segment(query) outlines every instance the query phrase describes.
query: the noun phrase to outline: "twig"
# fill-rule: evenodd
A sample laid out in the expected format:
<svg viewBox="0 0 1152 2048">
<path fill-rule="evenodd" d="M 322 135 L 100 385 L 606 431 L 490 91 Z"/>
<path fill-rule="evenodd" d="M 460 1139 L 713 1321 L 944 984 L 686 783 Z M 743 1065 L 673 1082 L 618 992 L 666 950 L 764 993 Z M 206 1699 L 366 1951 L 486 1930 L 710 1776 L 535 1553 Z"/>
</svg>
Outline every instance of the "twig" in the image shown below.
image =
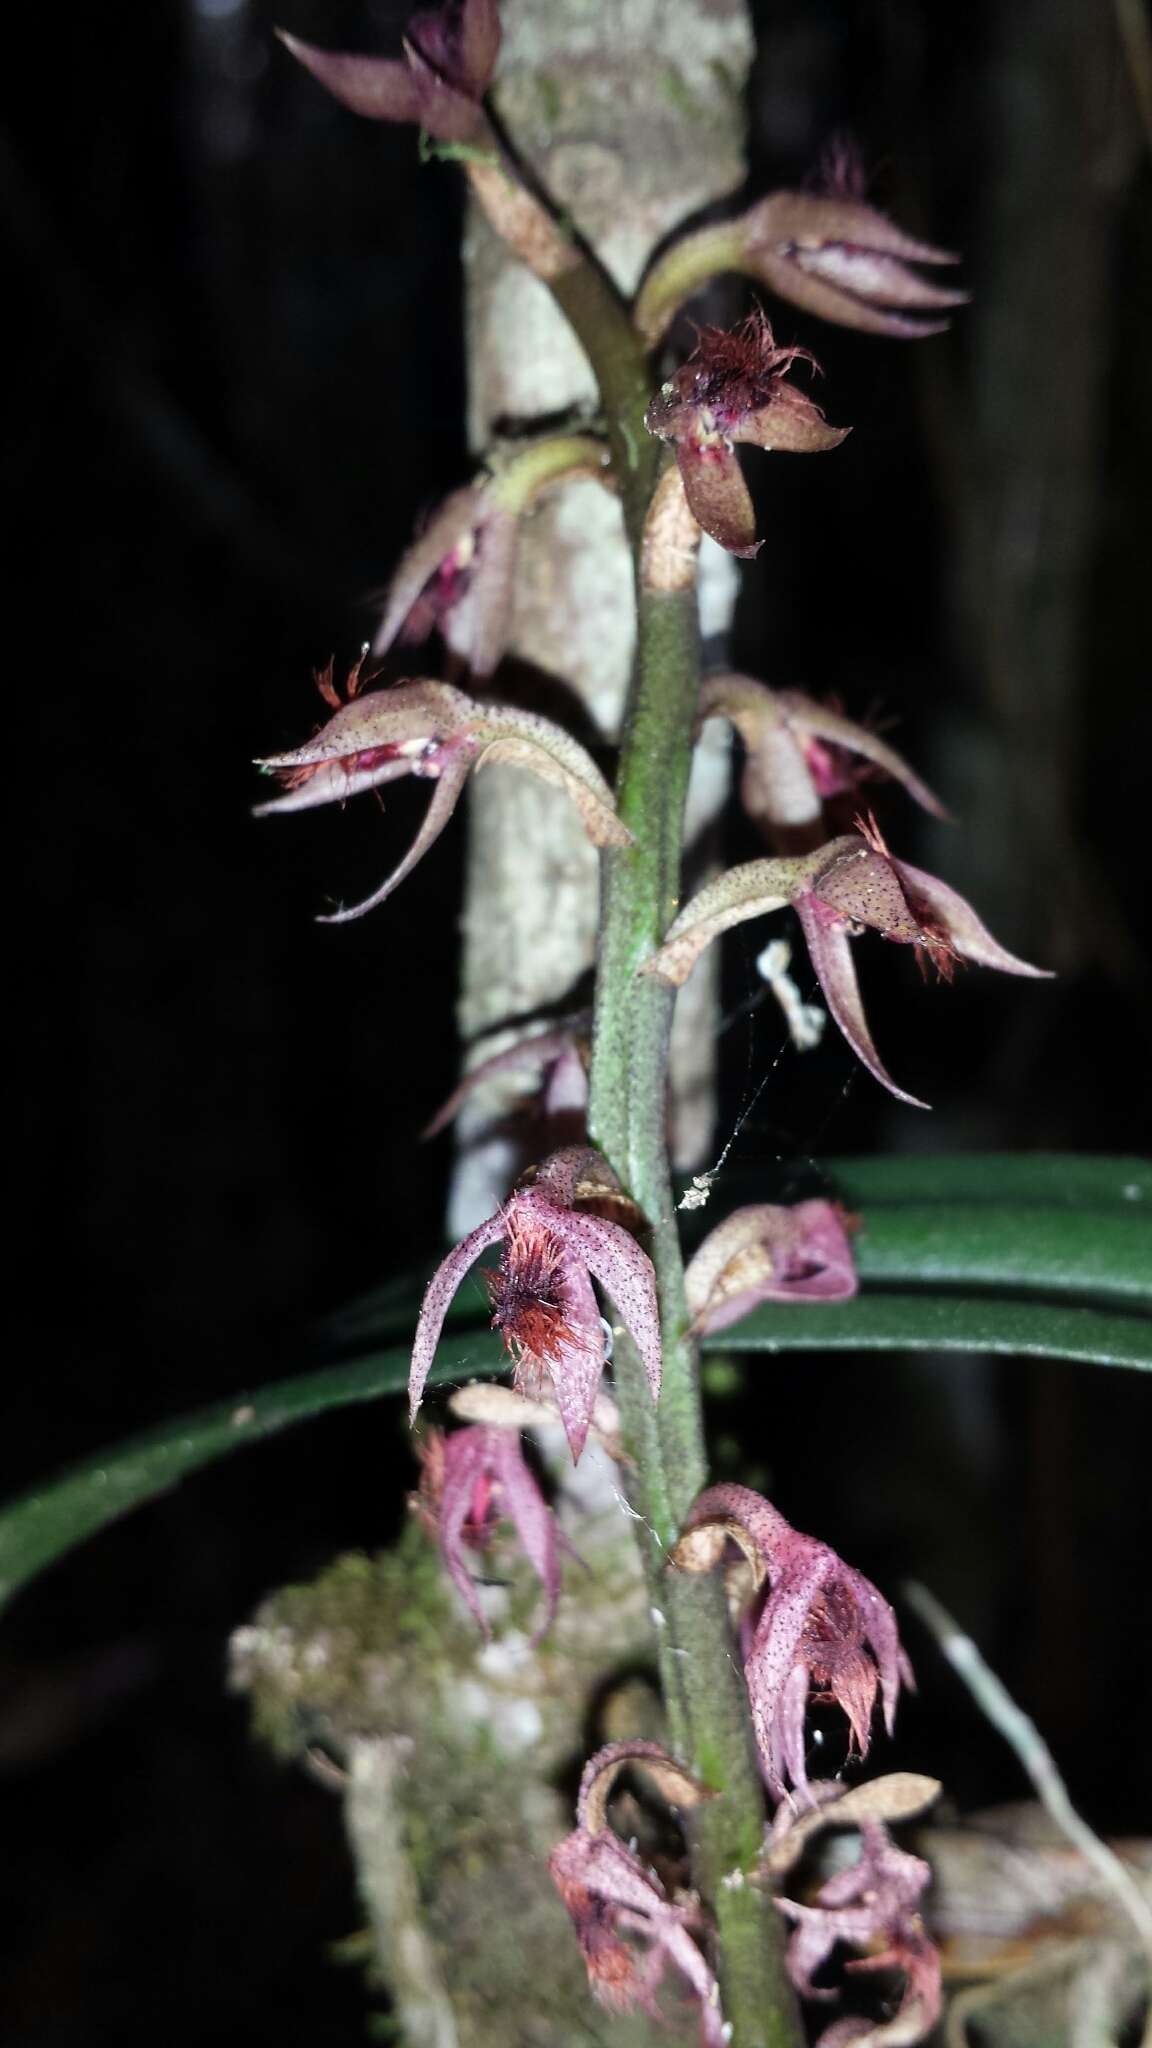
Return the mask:
<svg viewBox="0 0 1152 2048">
<path fill-rule="evenodd" d="M 978 1707 L 1011 1748 L 1032 1782 L 1044 1808 L 1058 1828 L 1093 1867 L 1131 1921 L 1148 1958 L 1150 1989 L 1152 1985 L 1152 1909 L 1126 1865 L 1076 1811 L 1054 1758 L 1033 1720 L 1018 1706 L 973 1641 L 926 1586 L 908 1581 L 902 1590 L 905 1600 L 932 1633 L 942 1652 L 967 1687 Z M 1143 2033 L 1143 2048 L 1152 2048 L 1152 2004 Z"/>
</svg>

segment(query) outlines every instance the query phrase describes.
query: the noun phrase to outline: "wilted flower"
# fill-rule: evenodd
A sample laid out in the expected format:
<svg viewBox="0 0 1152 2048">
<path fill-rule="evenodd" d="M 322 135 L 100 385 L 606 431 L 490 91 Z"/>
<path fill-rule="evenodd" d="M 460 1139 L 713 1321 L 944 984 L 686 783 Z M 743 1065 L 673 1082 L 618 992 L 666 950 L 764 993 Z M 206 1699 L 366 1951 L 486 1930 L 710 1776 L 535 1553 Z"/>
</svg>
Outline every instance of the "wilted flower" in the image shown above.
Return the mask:
<svg viewBox="0 0 1152 2048">
<path fill-rule="evenodd" d="M 694 1333 L 712 1334 L 745 1317 L 759 1302 L 830 1301 L 847 1299 L 857 1292 L 856 1271 L 842 1209 L 825 1199 L 812 1199 L 789 1206 L 762 1204 L 739 1209 L 706 1237 L 685 1270 L 685 1290 Z"/>
<path fill-rule="evenodd" d="M 738 732 L 746 750 L 741 789 L 745 809 L 781 853 L 811 851 L 814 834 L 822 837 L 823 805 L 828 799 L 851 792 L 872 771 L 896 779 L 923 808 L 939 818 L 946 815 L 938 800 L 898 753 L 873 732 L 795 690 L 776 691 L 749 676 L 719 672 L 706 678 L 700 693 L 698 721 L 724 716 Z"/>
<path fill-rule="evenodd" d="M 506 1204 L 451 1251 L 428 1283 L 415 1335 L 409 1386 L 411 1416 L 416 1416 L 449 1303 L 480 1252 L 501 1240 L 505 1248 L 498 1270 L 485 1276 L 492 1304 L 492 1326 L 500 1330 L 515 1367 L 515 1385 L 531 1394 L 543 1377 L 551 1381 L 574 1461 L 584 1446 L 606 1358 L 606 1334 L 592 1284 L 599 1281 L 614 1302 L 641 1355 L 654 1401 L 659 1395 L 662 1363 L 659 1317 L 652 1262 L 626 1229 L 576 1205 L 579 1201 L 611 1199 L 617 1187 L 613 1175 L 598 1153 L 575 1147 L 553 1154 L 538 1171 L 533 1184 L 513 1193 Z"/>
<path fill-rule="evenodd" d="M 479 681 L 494 673 L 506 649 L 510 630 L 521 517 L 550 489 L 577 476 L 589 476 L 609 486 L 606 447 L 590 435 L 540 437 L 501 459 L 488 476 L 451 494 L 436 511 L 422 534 L 402 558 L 389 586 L 383 613 L 372 644 L 375 655 L 383 654 L 394 642 L 417 643 L 439 625 L 454 652 L 466 659 L 471 674 Z"/>
<path fill-rule="evenodd" d="M 288 50 L 343 104 L 366 118 L 417 125 L 442 142 L 473 145 L 485 141 L 488 131 L 481 104 L 495 69 L 501 39 L 498 0 L 446 0 L 441 7 L 414 14 L 409 21 L 403 59 L 387 59 L 321 50 L 281 30 L 277 32 Z"/>
<path fill-rule="evenodd" d="M 578 1828 L 558 1844 L 549 1861 L 549 1871 L 578 1935 L 594 1997 L 608 2009 L 619 2012 L 638 2010 L 658 2019 L 655 1995 L 668 1962 L 677 1968 L 698 1998 L 706 2048 L 721 2048 L 725 2038 L 716 1979 L 692 1934 L 704 1926 L 700 1907 L 692 1900 L 683 1903 L 670 1899 L 658 1878 L 607 1826 L 607 1804 L 614 1778 L 627 1763 L 641 1764 L 670 1803 L 686 1808 L 698 1802 L 702 1788 L 653 1743 L 641 1741 L 611 1745 L 594 1756 L 585 1768 L 578 1798 Z"/>
<path fill-rule="evenodd" d="M 700 527 L 731 553 L 747 558 L 758 552 L 752 503 L 735 452 L 735 443 L 750 443 L 767 450 L 815 452 L 839 445 L 848 431 L 829 427 L 815 402 L 787 380 L 786 373 L 797 360 L 815 364 L 809 352 L 799 347 L 777 347 L 765 315 L 757 310 L 735 330 L 703 328 L 693 355 L 662 387 L 647 409 L 645 423 L 651 433 L 674 446 L 688 504 Z"/>
<path fill-rule="evenodd" d="M 470 771 L 499 760 L 529 768 L 542 779 L 563 788 L 578 806 L 588 836 L 596 846 L 629 844 L 631 836 L 617 817 L 608 785 L 585 750 L 553 722 L 529 712 L 476 701 L 446 683 L 420 680 L 356 696 L 361 666 L 357 663 L 350 678 L 349 700 L 305 746 L 259 761 L 257 765 L 281 779 L 286 793 L 257 809 L 256 815 L 298 810 L 349 797 L 408 774 L 435 783 L 425 819 L 408 854 L 383 884 L 364 901 L 320 921 L 338 923 L 361 915 L 385 900 L 439 836 L 455 808 Z"/>
<path fill-rule="evenodd" d="M 849 1972 L 898 1971 L 905 1979 L 899 2009 L 887 2020 L 876 2024 L 862 2017 L 841 2018 L 821 2034 L 816 2048 L 909 2048 L 929 2034 L 941 2011 L 941 1965 L 938 1951 L 925 1930 L 921 1909 L 922 1896 L 932 1877 L 928 1863 L 897 1848 L 882 1822 L 865 1820 L 860 1823 L 861 1853 L 857 1862 L 824 1882 L 810 1906 L 780 1896 L 775 1903 L 795 1928 L 786 1951 L 786 1967 L 796 1988 L 808 1999 L 829 1999 L 837 1994 L 811 1981 L 839 1942 L 872 1951 L 846 1965 Z"/>
<path fill-rule="evenodd" d="M 810 1798 L 805 1759 L 805 1718 L 810 1686 L 817 1687 L 817 1698 L 834 1701 L 846 1714 L 855 1751 L 866 1756 L 877 1690 L 881 1694 L 886 1728 L 891 1733 L 901 1681 L 911 1685 L 911 1670 L 901 1648 L 893 1610 L 870 1581 L 844 1563 L 830 1547 L 795 1530 L 766 1499 L 746 1487 L 723 1484 L 708 1489 L 695 1501 L 671 1562 L 687 1571 L 708 1571 L 721 1561 L 729 1542 L 736 1544 L 750 1565 L 756 1587 L 768 1587 L 758 1612 L 754 1608 L 744 1666 L 753 1722 L 767 1782 L 775 1796 L 782 1799 L 789 1784 Z"/>
<path fill-rule="evenodd" d="M 498 1075 L 519 1070 L 538 1070 L 541 1076 L 539 1113 L 548 1118 L 580 1116 L 586 1108 L 588 1097 L 587 1063 L 591 1025 L 591 1012 L 575 1015 L 561 1028 L 539 1032 L 503 1049 L 470 1069 L 422 1133 L 427 1140 L 449 1126 L 475 1089 Z"/>
<path fill-rule="evenodd" d="M 851 940 L 865 927 L 888 939 L 918 948 L 921 960 L 930 960 L 944 978 L 950 978 L 957 957 L 1023 977 L 1046 978 L 1046 972 L 1016 958 L 994 940 L 967 902 L 945 883 L 889 853 L 874 826 L 865 822 L 859 835 L 842 836 L 809 855 L 760 860 L 738 866 L 704 887 L 675 919 L 661 948 L 641 969 L 679 987 L 708 943 L 733 926 L 792 904 L 799 918 L 813 965 L 831 1013 L 862 1063 L 898 1098 L 914 1106 L 928 1107 L 894 1083 L 880 1060 L 869 1031 L 851 952 Z"/>
<path fill-rule="evenodd" d="M 511 1521 L 526 1557 L 547 1595 L 547 1609 L 534 1641 L 551 1625 L 558 1599 L 560 1582 L 555 1521 L 523 1452 L 518 1429 L 473 1424 L 446 1435 L 434 1429 L 419 1448 L 422 1462 L 421 1485 L 414 1504 L 436 1538 L 447 1572 L 486 1635 L 489 1629 L 464 1552 L 486 1550 L 500 1521 Z"/>
</svg>

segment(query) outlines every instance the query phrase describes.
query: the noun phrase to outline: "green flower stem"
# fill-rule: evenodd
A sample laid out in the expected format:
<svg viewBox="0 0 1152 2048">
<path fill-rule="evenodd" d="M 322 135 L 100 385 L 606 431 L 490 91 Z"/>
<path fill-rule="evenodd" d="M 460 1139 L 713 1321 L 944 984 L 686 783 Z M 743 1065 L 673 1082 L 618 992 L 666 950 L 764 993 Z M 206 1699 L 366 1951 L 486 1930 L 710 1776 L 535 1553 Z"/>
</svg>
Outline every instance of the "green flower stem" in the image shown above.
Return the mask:
<svg viewBox="0 0 1152 2048">
<path fill-rule="evenodd" d="M 602 477 L 606 483 L 611 483 L 605 469 L 610 456 L 603 442 L 589 434 L 544 436 L 508 454 L 498 453 L 492 460 L 492 482 L 489 488 L 492 502 L 517 516 L 524 512 L 541 492 L 574 476 Z"/>
<path fill-rule="evenodd" d="M 634 322 L 647 347 L 652 348 L 658 343 L 683 305 L 719 275 L 746 269 L 744 234 L 740 222 L 722 221 L 675 240 L 652 267 L 642 285 L 634 307 Z"/>
<path fill-rule="evenodd" d="M 682 1576 L 667 1566 L 667 1552 L 707 1475 L 696 1346 L 690 1335 L 667 1151 L 667 1062 L 673 991 L 636 971 L 658 946 L 676 909 L 699 668 L 695 589 L 639 593 L 637 656 L 617 786 L 619 812 L 634 834 L 634 845 L 606 857 L 591 1085 L 590 1131 L 648 1221 L 664 1337 L 662 1392 L 653 1408 L 639 1359 L 626 1341 L 617 1355 L 616 1380 L 625 1431 L 636 1465 L 633 1492 L 660 1641 L 662 1675 L 673 1743 L 717 1796 L 697 1809 L 692 1830 L 693 1876 L 716 1921 L 723 2006 L 735 2048 L 795 2048 L 800 2039 L 795 2002 L 783 1968 L 783 1935 L 772 1902 L 746 1880 L 760 1850 L 764 1805 L 742 1682 L 734 1658 L 721 1579 Z"/>
<path fill-rule="evenodd" d="M 678 905 L 683 822 L 699 679 L 696 588 L 645 589 L 642 571 L 644 528 L 661 468 L 661 451 L 643 424 L 651 386 L 644 348 L 611 281 L 592 256 L 579 252 L 559 256 L 547 214 L 520 207 L 514 189 L 474 174 L 473 183 L 489 217 L 545 280 L 584 348 L 596 376 L 637 574 L 637 648 L 616 791 L 619 813 L 634 835 L 632 845 L 605 857 L 589 1119 L 590 1133 L 645 1216 L 656 1275 L 663 1336 L 663 1387 L 653 1408 L 640 1359 L 622 1338 L 615 1373 L 626 1437 L 635 1465 L 633 1496 L 660 1643 L 661 1670 L 673 1744 L 714 1795 L 692 1815 L 692 1876 L 716 1923 L 720 1993 L 734 2048 L 800 2048 L 799 2021 L 783 1965 L 783 1928 L 771 1900 L 748 1879 L 762 1845 L 763 1799 L 744 1687 L 734 1657 L 720 1575 L 688 1578 L 668 1568 L 667 1552 L 707 1475 L 696 1349 L 688 1324 L 667 1150 L 667 1066 L 673 990 L 636 972 L 660 944 Z"/>
<path fill-rule="evenodd" d="M 615 472 L 619 481 L 627 533 L 636 550 L 660 464 L 661 446 L 647 433 L 642 420 L 652 391 L 646 360 L 623 303 L 607 275 L 590 259 L 582 260 L 550 281 L 552 293 L 589 357 L 597 378 Z"/>
</svg>

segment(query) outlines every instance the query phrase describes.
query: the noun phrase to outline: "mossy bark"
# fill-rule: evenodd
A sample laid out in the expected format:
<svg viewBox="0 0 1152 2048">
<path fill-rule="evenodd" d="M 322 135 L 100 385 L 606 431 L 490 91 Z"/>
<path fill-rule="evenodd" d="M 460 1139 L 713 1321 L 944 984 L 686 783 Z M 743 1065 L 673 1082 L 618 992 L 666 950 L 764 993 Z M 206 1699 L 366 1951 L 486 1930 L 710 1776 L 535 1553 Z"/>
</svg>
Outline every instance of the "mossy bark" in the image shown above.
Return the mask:
<svg viewBox="0 0 1152 2048">
<path fill-rule="evenodd" d="M 282 1589 L 232 1639 L 232 1683 L 250 1698 L 255 1733 L 281 1758 L 313 1760 L 340 1792 L 364 1910 L 371 1978 L 387 1995 L 402 2039 L 412 2048 L 630 2048 L 698 2040 L 698 2015 L 670 1983 L 663 1997 L 665 2023 L 610 2015 L 592 2003 L 577 1942 L 547 1875 L 547 1855 L 571 1822 L 573 1788 L 587 1751 L 606 1739 L 662 1732 L 648 1604 L 631 1527 L 619 1506 L 606 1459 L 597 1486 L 559 1504 L 564 1526 L 580 1553 L 565 1565 L 565 1594 L 556 1623 L 538 1648 L 529 1641 L 539 1591 L 512 1555 L 490 1558 L 492 1639 L 487 1645 L 449 1592 L 435 1548 L 415 1521 L 388 1554 L 342 1556 L 312 1584 Z"/>
</svg>

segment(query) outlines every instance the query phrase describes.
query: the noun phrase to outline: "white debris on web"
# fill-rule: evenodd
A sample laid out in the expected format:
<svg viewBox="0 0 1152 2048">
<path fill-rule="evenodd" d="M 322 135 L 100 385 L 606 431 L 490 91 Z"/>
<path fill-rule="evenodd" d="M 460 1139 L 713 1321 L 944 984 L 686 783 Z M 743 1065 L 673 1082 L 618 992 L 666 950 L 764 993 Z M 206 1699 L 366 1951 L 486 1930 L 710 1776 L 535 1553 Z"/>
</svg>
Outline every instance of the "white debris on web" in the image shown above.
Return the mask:
<svg viewBox="0 0 1152 2048">
<path fill-rule="evenodd" d="M 812 1049 L 820 1042 L 827 1019 L 825 1010 L 819 1005 L 805 1003 L 790 973 L 791 947 L 787 940 L 777 939 L 770 942 L 755 960 L 756 970 L 768 986 L 780 1006 L 793 1045 L 800 1051 Z"/>
<path fill-rule="evenodd" d="M 703 1208 L 709 1199 L 714 1181 L 719 1171 L 719 1166 L 701 1174 L 693 1176 L 691 1184 L 683 1193 L 677 1206 L 680 1211 L 690 1211 Z"/>
</svg>

